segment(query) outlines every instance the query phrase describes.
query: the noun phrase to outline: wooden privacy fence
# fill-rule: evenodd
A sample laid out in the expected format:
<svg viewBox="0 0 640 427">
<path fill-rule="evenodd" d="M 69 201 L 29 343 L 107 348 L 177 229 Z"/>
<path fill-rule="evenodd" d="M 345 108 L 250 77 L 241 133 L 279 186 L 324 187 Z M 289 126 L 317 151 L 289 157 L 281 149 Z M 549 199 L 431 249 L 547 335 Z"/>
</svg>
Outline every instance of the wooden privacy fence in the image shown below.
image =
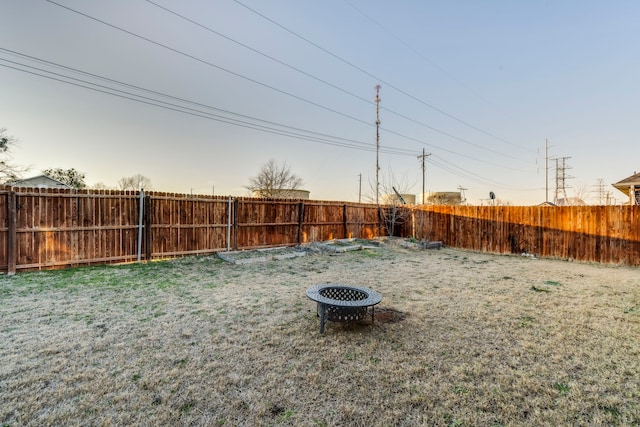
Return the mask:
<svg viewBox="0 0 640 427">
<path fill-rule="evenodd" d="M 458 248 L 505 254 L 525 254 L 583 261 L 640 266 L 640 206 L 613 206 L 571 206 L 567 207 L 547 206 L 435 206 L 415 207 L 402 225 L 402 234 L 433 240 L 441 240 L 445 245 Z"/>
<path fill-rule="evenodd" d="M 91 264 L 123 262 L 234 250 L 300 244 L 312 241 L 354 237 L 372 238 L 380 235 L 380 224 L 377 206 L 334 202 L 217 197 L 177 194 L 110 191 L 43 189 L 4 187 L 0 192 L 0 243 L 0 268 L 10 273 L 20 270 L 45 269 Z"/>
<path fill-rule="evenodd" d="M 0 269 L 9 273 L 26 270 L 60 268 L 68 266 L 135 261 L 223 251 L 290 245 L 341 238 L 370 238 L 380 236 L 392 228 L 396 236 L 442 241 L 447 246 L 495 253 L 532 254 L 539 256 L 640 266 L 640 206 L 583 206 L 579 207 L 505 206 L 424 206 L 403 207 L 389 216 L 389 207 L 354 203 L 199 196 L 179 194 L 81 190 L 35 189 L 0 187 Z M 384 220 L 394 218 L 393 228 Z"/>
</svg>

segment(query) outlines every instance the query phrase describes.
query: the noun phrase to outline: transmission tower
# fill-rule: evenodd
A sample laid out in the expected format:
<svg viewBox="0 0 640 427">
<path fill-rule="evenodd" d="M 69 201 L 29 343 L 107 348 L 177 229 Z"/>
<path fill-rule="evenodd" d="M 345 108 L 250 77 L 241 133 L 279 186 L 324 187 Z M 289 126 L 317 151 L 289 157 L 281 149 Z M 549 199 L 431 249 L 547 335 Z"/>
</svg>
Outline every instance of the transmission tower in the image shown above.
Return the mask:
<svg viewBox="0 0 640 427">
<path fill-rule="evenodd" d="M 460 185 L 457 187 L 460 192 L 461 196 L 461 205 L 465 205 L 466 204 L 466 200 L 465 191 L 469 189 L 461 187 Z"/>
<path fill-rule="evenodd" d="M 599 205 L 604 205 L 605 203 L 606 198 L 604 180 L 600 178 L 597 181 L 596 187 L 598 202 Z"/>
<path fill-rule="evenodd" d="M 555 158 L 556 167 L 555 170 L 556 171 L 555 178 L 556 182 L 554 199 L 554 203 L 558 204 L 559 197 L 560 193 L 563 197 L 564 205 L 568 204 L 568 199 L 566 191 L 567 187 L 566 182 L 567 179 L 574 178 L 566 175 L 566 170 L 571 168 L 566 165 L 566 160 L 571 158 L 569 157 L 562 157 L 558 158 Z"/>
</svg>

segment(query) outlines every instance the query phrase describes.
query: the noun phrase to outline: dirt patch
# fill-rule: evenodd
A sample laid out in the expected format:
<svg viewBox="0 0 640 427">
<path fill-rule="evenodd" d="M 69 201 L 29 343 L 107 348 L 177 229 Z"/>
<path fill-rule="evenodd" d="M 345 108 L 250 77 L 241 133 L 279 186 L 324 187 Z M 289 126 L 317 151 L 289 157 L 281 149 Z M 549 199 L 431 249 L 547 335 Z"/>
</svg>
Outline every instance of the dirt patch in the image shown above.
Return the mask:
<svg viewBox="0 0 640 427">
<path fill-rule="evenodd" d="M 374 316 L 375 322 L 382 323 L 396 323 L 402 321 L 406 318 L 407 314 L 393 308 L 381 307 L 376 307 L 375 309 Z"/>
</svg>

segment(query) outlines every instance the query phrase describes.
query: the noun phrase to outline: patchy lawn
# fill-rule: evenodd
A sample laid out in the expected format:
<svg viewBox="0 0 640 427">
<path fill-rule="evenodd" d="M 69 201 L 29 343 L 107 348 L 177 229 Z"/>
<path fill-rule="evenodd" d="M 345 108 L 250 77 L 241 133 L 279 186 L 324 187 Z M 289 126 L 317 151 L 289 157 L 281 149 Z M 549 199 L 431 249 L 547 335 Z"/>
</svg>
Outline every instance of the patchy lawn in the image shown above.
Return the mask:
<svg viewBox="0 0 640 427">
<path fill-rule="evenodd" d="M 209 426 L 462 425 L 640 425 L 640 269 L 474 253 L 447 249 L 416 252 L 387 243 L 379 248 L 333 255 L 321 254 L 243 265 L 227 263 L 214 256 L 189 258 L 138 265 L 106 266 L 0 276 L 0 425 L 205 425 Z M 310 285 L 331 282 L 365 286 L 381 292 L 383 299 L 375 323 L 343 324 L 328 322 L 325 334 L 320 334 L 315 304 L 304 295 Z"/>
</svg>

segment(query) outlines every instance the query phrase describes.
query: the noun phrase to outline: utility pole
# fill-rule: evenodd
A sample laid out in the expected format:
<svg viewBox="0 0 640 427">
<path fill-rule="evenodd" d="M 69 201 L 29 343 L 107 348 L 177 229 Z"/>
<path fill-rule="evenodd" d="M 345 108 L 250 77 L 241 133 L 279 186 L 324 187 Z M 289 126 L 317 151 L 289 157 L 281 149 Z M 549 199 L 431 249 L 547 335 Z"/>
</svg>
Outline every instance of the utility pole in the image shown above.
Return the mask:
<svg viewBox="0 0 640 427">
<path fill-rule="evenodd" d="M 549 159 L 550 161 L 549 154 L 549 148 L 548 139 L 545 139 L 544 154 L 544 159 L 545 163 L 544 167 L 545 173 L 545 203 L 548 204 L 549 202 Z M 538 159 L 536 159 L 536 164 L 538 164 Z M 539 173 L 540 168 L 537 168 Z M 537 151 L 539 155 L 539 148 Z"/>
<path fill-rule="evenodd" d="M 379 94 L 381 86 L 379 84 L 375 86 L 376 92 L 375 102 L 376 104 L 376 205 L 379 205 L 379 169 L 380 171 L 379 163 L 379 153 L 380 143 L 379 138 L 380 140 L 379 128 L 381 123 L 379 117 L 379 112 L 380 98 Z"/>
<path fill-rule="evenodd" d="M 362 173 L 360 173 L 359 176 L 359 188 L 358 199 L 358 203 L 361 203 L 361 198 L 362 180 Z"/>
<path fill-rule="evenodd" d="M 545 139 L 544 154 L 544 161 L 545 163 L 544 167 L 545 173 L 545 203 L 548 204 L 549 202 L 549 160 L 554 160 L 549 158 L 549 148 L 548 139 Z M 536 164 L 538 163 L 538 159 L 536 159 Z M 539 154 L 539 149 L 538 152 Z"/>
<path fill-rule="evenodd" d="M 425 189 L 426 161 L 426 157 L 431 156 L 431 153 L 425 153 L 425 149 L 423 147 L 422 154 L 423 155 L 418 155 L 417 158 L 422 161 L 421 162 L 422 172 L 423 177 L 422 182 L 422 203 L 424 206 L 425 194 Z"/>
</svg>

